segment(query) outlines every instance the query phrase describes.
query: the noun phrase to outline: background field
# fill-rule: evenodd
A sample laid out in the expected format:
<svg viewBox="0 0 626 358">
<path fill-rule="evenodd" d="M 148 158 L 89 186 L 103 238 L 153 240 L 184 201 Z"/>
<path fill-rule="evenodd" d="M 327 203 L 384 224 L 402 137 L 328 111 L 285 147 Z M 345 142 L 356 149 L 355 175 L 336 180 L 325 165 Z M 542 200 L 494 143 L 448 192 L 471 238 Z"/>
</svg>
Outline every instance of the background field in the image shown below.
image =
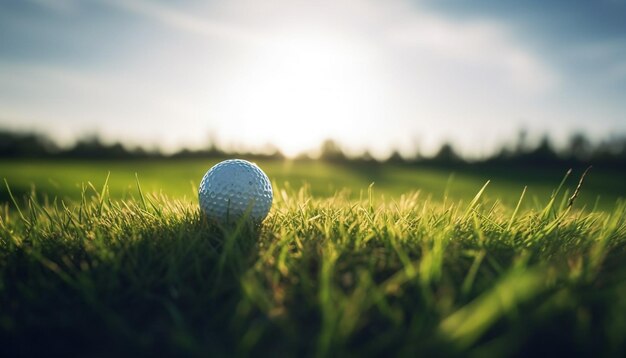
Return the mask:
<svg viewBox="0 0 626 358">
<path fill-rule="evenodd" d="M 275 184 L 296 189 L 306 184 L 314 197 L 328 197 L 339 191 L 349 191 L 350 197 L 357 198 L 374 182 L 375 195 L 398 199 L 403 194 L 419 190 L 422 197 L 430 196 L 434 201 L 442 201 L 446 194 L 450 200 L 470 200 L 487 180 L 491 180 L 486 197 L 498 200 L 508 206 L 515 205 L 523 188 L 528 185 L 526 206 L 544 203 L 560 182 L 569 168 L 565 166 L 533 169 L 518 169 L 489 167 L 483 168 L 461 167 L 452 168 L 438 167 L 418 167 L 395 164 L 372 164 L 354 163 L 340 164 L 315 161 L 288 161 L 266 160 L 257 162 Z M 39 196 L 70 200 L 80 198 L 82 185 L 90 182 L 97 188 L 101 187 L 110 171 L 109 185 L 111 197 L 124 198 L 136 196 L 136 173 L 145 192 L 162 192 L 170 197 L 196 201 L 197 186 L 203 175 L 218 160 L 179 160 L 61 161 L 5 160 L 0 162 L 0 177 L 6 178 L 15 196 L 23 196 L 35 188 Z M 626 196 L 626 173 L 612 168 L 593 168 L 587 177 L 577 204 L 588 208 L 611 209 L 617 198 Z M 575 168 L 565 185 L 571 192 L 575 187 L 584 168 Z M 4 186 L 0 190 L 0 200 L 7 202 L 8 194 Z"/>
</svg>

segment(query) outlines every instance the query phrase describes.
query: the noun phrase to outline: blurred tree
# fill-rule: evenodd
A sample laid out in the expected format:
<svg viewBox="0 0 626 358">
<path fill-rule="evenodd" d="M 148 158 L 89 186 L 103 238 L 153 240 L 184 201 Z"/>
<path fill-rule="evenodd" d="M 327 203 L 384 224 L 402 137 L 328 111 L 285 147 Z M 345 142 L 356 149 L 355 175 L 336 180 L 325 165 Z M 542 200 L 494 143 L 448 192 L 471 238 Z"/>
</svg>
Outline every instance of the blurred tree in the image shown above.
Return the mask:
<svg viewBox="0 0 626 358">
<path fill-rule="evenodd" d="M 566 155 L 575 159 L 580 160 L 587 161 L 591 158 L 593 148 L 591 142 L 587 139 L 585 135 L 581 133 L 576 133 L 570 138 L 568 147 L 566 150 Z"/>
<path fill-rule="evenodd" d="M 326 139 L 322 144 L 320 148 L 320 159 L 330 161 L 345 161 L 346 158 L 338 143 L 331 139 Z"/>
<path fill-rule="evenodd" d="M 615 164 L 623 164 L 626 160 L 626 136 L 617 136 L 619 137 L 614 137 L 604 140 L 597 145 L 592 151 L 592 159 L 595 161 L 599 161 L 607 163 L 616 162 Z"/>
<path fill-rule="evenodd" d="M 391 155 L 386 161 L 390 163 L 394 163 L 398 164 L 401 163 L 405 163 L 406 161 L 397 150 L 394 150 Z"/>
<path fill-rule="evenodd" d="M 437 153 L 432 159 L 432 161 L 445 164 L 450 163 L 457 163 L 461 161 L 461 157 L 457 154 L 453 147 L 451 143 L 445 142 L 441 147 Z"/>
<path fill-rule="evenodd" d="M 235 155 L 250 158 L 280 159 L 284 157 L 276 147 L 267 145 L 257 152 L 241 152 L 227 151 L 216 145 L 212 136 L 204 149 L 192 150 L 183 148 L 176 153 L 169 155 L 163 154 L 157 147 L 146 149 L 139 147 L 128 149 L 121 143 L 103 143 L 97 135 L 91 135 L 80 140 L 68 149 L 63 149 L 47 137 L 39 134 L 14 132 L 0 129 L 0 158 L 43 158 L 54 157 L 92 159 L 153 158 L 226 158 Z M 548 136 L 544 135 L 538 145 L 533 148 L 528 144 L 527 131 L 521 130 L 518 134 L 517 140 L 511 145 L 503 145 L 500 150 L 478 162 L 472 162 L 472 164 L 491 166 L 501 166 L 512 165 L 516 166 L 555 165 L 576 165 L 583 161 L 622 169 L 626 169 L 626 136 L 614 136 L 597 143 L 592 142 L 582 133 L 577 133 L 571 136 L 567 146 L 557 154 Z M 432 158 L 421 157 L 417 151 L 415 157 L 403 158 L 396 149 L 386 161 L 390 163 L 429 163 L 437 165 L 459 165 L 469 162 L 458 154 L 451 143 L 444 143 Z M 321 160 L 339 162 L 355 161 L 365 163 L 377 162 L 368 151 L 356 158 L 348 158 L 343 151 L 341 145 L 332 139 L 327 139 L 321 145 L 319 151 Z M 312 160 L 309 153 L 304 153 L 297 158 L 303 160 Z"/>
<path fill-rule="evenodd" d="M 42 135 L 30 133 L 20 133 L 5 131 L 0 131 L 0 157 L 27 157 L 31 158 L 36 157 L 44 157 L 59 151 L 59 150 L 55 143 L 46 137 Z"/>
<path fill-rule="evenodd" d="M 515 147 L 513 155 L 520 155 L 524 153 L 529 150 L 528 139 L 528 132 L 524 129 L 520 129 L 517 136 L 517 141 Z"/>
<path fill-rule="evenodd" d="M 521 155 L 519 158 L 522 163 L 527 165 L 538 166 L 550 165 L 560 160 L 555 152 L 548 136 L 544 135 L 541 140 L 538 146 L 533 149 L 532 150 Z"/>
<path fill-rule="evenodd" d="M 98 136 L 94 135 L 89 136 L 80 140 L 71 148 L 63 152 L 63 156 L 72 158 L 89 159 L 119 159 L 132 157 L 132 153 L 126 149 L 121 143 L 115 143 L 108 145 L 102 142 Z"/>
</svg>

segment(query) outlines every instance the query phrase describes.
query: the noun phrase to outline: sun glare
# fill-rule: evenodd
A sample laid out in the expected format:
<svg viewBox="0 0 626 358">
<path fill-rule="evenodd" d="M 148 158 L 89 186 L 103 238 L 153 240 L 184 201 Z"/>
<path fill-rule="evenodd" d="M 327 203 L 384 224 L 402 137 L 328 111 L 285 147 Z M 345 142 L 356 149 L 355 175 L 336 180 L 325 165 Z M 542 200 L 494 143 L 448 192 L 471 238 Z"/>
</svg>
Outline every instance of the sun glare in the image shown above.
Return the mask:
<svg viewBox="0 0 626 358">
<path fill-rule="evenodd" d="M 352 131 L 377 112 L 374 85 L 371 56 L 355 44 L 328 36 L 281 36 L 261 47 L 244 63 L 241 71 L 225 90 L 219 113 L 229 123 L 220 134 L 226 137 L 237 138 L 250 145 L 261 145 L 268 143 L 275 145 L 287 156 L 294 156 L 301 152 L 315 147 L 325 138 L 339 138 L 346 139 L 344 134 Z"/>
</svg>

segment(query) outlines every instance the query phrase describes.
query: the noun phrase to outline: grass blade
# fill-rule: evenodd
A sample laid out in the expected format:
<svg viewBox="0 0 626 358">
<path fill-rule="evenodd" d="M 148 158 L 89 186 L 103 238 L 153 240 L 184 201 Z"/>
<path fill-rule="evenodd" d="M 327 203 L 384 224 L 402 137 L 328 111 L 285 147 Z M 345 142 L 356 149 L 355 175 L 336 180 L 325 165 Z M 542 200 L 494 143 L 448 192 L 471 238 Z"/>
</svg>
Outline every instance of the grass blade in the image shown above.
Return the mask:
<svg viewBox="0 0 626 358">
<path fill-rule="evenodd" d="M 462 215 L 462 220 L 465 220 L 471 211 L 476 207 L 486 188 L 489 184 L 491 180 L 488 180 L 479 191 L 475 196 L 470 203 L 463 216 Z"/>
<path fill-rule="evenodd" d="M 108 184 L 110 176 L 110 170 L 107 174 L 106 178 L 101 191 L 99 199 L 98 214 L 99 215 L 101 215 L 104 206 L 106 193 L 108 188 Z"/>
<path fill-rule="evenodd" d="M 509 232 L 519 211 L 520 208 L 526 192 L 527 190 L 527 186 L 525 186 L 522 192 L 515 209 L 508 224 L 506 231 Z"/>
<path fill-rule="evenodd" d="M 542 217 L 543 219 L 547 219 L 550 215 L 554 206 L 555 201 L 558 194 L 564 185 L 566 181 L 571 174 L 572 173 L 572 169 L 570 168 L 566 173 L 560 183 L 556 190 L 552 194 L 548 203 L 544 208 L 542 212 Z"/>
<path fill-rule="evenodd" d="M 10 198 L 12 202 L 16 208 L 20 217 L 22 221 L 29 225 L 30 225 L 30 222 L 26 219 L 21 210 L 11 190 L 7 180 L 4 177 L 4 182 L 8 192 Z"/>
<path fill-rule="evenodd" d="M 577 186 L 573 194 L 569 199 L 567 206 L 569 210 L 573 205 L 580 192 L 581 187 L 588 172 L 592 167 L 593 166 L 590 166 L 586 168 L 586 169 L 581 176 L 581 177 Z"/>
<path fill-rule="evenodd" d="M 141 188 L 139 180 L 138 175 L 139 174 L 135 173 L 136 183 L 137 189 L 139 193 L 143 209 L 147 211 L 147 206 L 145 198 Z"/>
</svg>

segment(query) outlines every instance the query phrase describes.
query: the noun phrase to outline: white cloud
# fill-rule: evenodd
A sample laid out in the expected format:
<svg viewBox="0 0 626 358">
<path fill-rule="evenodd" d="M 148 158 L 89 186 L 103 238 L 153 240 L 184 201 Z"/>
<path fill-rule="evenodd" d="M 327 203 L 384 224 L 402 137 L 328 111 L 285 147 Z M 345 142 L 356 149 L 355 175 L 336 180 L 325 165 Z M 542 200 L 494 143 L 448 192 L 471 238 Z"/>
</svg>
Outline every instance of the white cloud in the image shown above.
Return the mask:
<svg viewBox="0 0 626 358">
<path fill-rule="evenodd" d="M 260 38 L 253 32 L 232 24 L 202 17 L 185 11 L 178 10 L 170 6 L 155 1 L 141 0 L 101 0 L 104 4 L 116 7 L 135 14 L 151 19 L 171 28 L 192 34 L 214 38 L 248 42 L 258 42 Z"/>
<path fill-rule="evenodd" d="M 479 20 L 462 22 L 458 20 L 447 19 L 443 16 L 418 11 L 401 15 L 387 31 L 390 40 L 398 45 L 417 51 L 423 56 L 454 60 L 458 62 L 498 71 L 503 71 L 508 78 L 520 89 L 541 94 L 553 89 L 559 84 L 558 74 L 530 51 L 526 50 L 522 44 L 501 25 L 491 21 Z"/>
<path fill-rule="evenodd" d="M 279 28 L 282 22 L 289 24 L 282 29 L 290 30 L 298 26 L 307 26 L 318 31 L 336 32 L 336 36 L 345 35 L 368 45 L 382 54 L 395 45 L 400 57 L 412 52 L 435 63 L 439 61 L 454 61 L 459 69 L 467 65 L 484 73 L 486 79 L 491 76 L 509 82 L 515 88 L 528 94 L 542 95 L 558 88 L 561 81 L 559 71 L 553 68 L 502 23 L 492 20 L 483 19 L 462 21 L 421 7 L 413 1 L 401 0 L 376 1 L 372 0 L 340 0 L 318 1 L 279 0 L 270 2 L 261 2 L 253 0 L 227 1 L 222 7 L 214 9 L 232 21 L 240 20 L 257 25 L 255 31 Z"/>
<path fill-rule="evenodd" d="M 419 8 L 412 2 L 406 0 L 372 1 L 341 0 L 312 2 L 293 0 L 280 0 L 269 2 L 245 0 L 231 1 L 206 8 L 203 13 L 190 13 L 159 2 L 143 0 L 101 0 L 108 4 L 151 19 L 171 28 L 192 34 L 237 41 L 243 44 L 267 44 L 272 42 L 274 27 L 287 23 L 286 31 L 300 25 L 317 27 L 318 31 L 330 27 L 332 31 L 348 33 L 373 46 L 387 46 L 391 43 L 409 50 L 419 51 L 422 56 L 455 61 L 497 72 L 499 78 L 501 73 L 516 87 L 527 92 L 542 94 L 557 87 L 559 82 L 559 75 L 510 33 L 504 25 L 493 21 L 482 20 L 464 21 L 448 18 L 441 14 Z"/>
</svg>

